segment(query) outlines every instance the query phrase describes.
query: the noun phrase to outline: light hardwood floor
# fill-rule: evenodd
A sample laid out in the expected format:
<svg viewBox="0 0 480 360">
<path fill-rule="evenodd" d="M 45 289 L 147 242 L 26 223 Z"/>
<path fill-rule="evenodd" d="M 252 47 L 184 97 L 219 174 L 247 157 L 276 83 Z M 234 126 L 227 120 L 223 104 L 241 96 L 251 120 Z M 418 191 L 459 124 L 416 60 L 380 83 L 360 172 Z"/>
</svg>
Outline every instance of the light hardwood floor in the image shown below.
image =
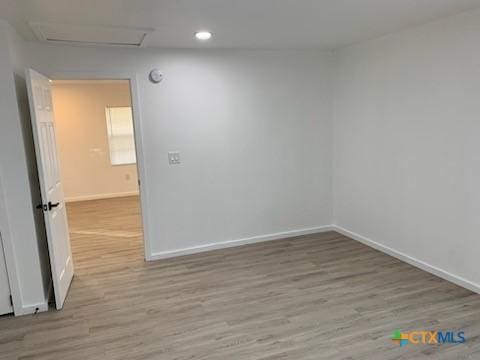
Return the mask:
<svg viewBox="0 0 480 360">
<path fill-rule="evenodd" d="M 148 263 L 144 263 L 138 200 L 134 197 L 69 204 L 68 208 L 76 273 L 64 310 L 17 318 L 11 317 L 0 318 L 0 359 L 130 359 L 209 359 L 213 360 L 274 359 L 480 359 L 480 296 L 415 268 L 333 232 L 281 240 Z M 452 329 L 465 331 L 468 343 L 461 345 L 410 345 L 400 348 L 389 339 L 394 329 L 409 330 L 429 330 Z"/>
</svg>

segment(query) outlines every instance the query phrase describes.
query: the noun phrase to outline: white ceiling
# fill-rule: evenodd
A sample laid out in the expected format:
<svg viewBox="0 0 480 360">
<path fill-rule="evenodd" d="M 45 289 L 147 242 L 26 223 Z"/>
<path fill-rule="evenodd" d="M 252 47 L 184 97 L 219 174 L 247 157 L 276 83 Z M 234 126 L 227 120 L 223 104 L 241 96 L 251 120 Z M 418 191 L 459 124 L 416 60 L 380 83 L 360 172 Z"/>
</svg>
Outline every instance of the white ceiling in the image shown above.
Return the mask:
<svg viewBox="0 0 480 360">
<path fill-rule="evenodd" d="M 480 0 L 0 0 L 0 17 L 5 18 L 28 40 L 37 39 L 27 23 L 31 22 L 68 24 L 74 25 L 154 28 L 153 32 L 148 35 L 145 42 L 148 47 L 169 47 L 190 48 L 201 47 L 224 48 L 335 48 L 379 36 L 441 17 L 465 11 L 480 6 Z M 206 29 L 214 32 L 214 36 L 208 43 L 199 43 L 192 34 L 199 29 Z"/>
</svg>

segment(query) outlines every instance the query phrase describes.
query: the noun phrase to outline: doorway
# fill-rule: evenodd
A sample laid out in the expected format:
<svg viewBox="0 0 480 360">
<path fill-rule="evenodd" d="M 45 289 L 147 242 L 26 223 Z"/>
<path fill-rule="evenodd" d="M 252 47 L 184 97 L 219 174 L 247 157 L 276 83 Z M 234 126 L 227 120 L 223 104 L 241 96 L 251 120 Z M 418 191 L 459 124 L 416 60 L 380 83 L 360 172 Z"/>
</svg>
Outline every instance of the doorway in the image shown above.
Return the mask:
<svg viewBox="0 0 480 360">
<path fill-rule="evenodd" d="M 67 215 L 71 246 L 76 276 L 87 282 L 86 277 L 107 272 L 113 272 L 132 261 L 143 261 L 144 247 L 135 138 L 131 85 L 129 80 L 55 80 L 51 81 L 52 103 L 56 132 L 56 140 Z"/>
<path fill-rule="evenodd" d="M 121 83 L 128 84 L 127 93 L 130 98 L 130 102 L 98 105 L 97 97 L 110 94 L 113 90 L 101 87 L 101 93 L 92 94 L 81 89 L 82 96 L 72 97 L 76 100 L 83 99 L 81 105 L 77 107 L 72 103 L 65 106 L 68 111 L 65 116 L 54 116 L 54 107 L 59 108 L 62 104 L 54 100 L 52 94 L 53 81 L 40 73 L 32 69 L 26 69 L 26 79 L 32 124 L 32 128 L 42 201 L 35 209 L 43 212 L 45 224 L 56 309 L 62 309 L 74 275 L 70 228 L 67 219 L 68 215 L 63 187 L 66 174 L 61 171 L 62 163 L 58 137 L 56 129 L 58 123 L 64 122 L 70 137 L 65 146 L 69 152 L 79 140 L 91 145 L 79 152 L 86 158 L 81 160 L 79 156 L 62 160 L 78 170 L 73 179 L 78 180 L 75 184 L 81 187 L 81 197 L 70 197 L 71 202 L 80 201 L 96 201 L 130 197 L 132 202 L 118 205 L 91 203 L 76 213 L 82 214 L 80 224 L 101 224 L 93 229 L 84 226 L 71 235 L 79 238 L 75 253 L 80 254 L 82 248 L 91 250 L 80 262 L 80 269 L 87 268 L 84 272 L 74 272 L 78 276 L 92 274 L 91 268 L 112 264 L 116 266 L 101 269 L 100 274 L 116 274 L 119 263 L 124 269 L 127 258 L 143 261 L 143 255 L 135 256 L 135 249 L 144 246 L 145 259 L 149 260 L 150 248 L 146 230 L 135 233 L 121 230 L 120 221 L 129 230 L 137 228 L 149 229 L 145 211 L 140 212 L 140 205 L 143 210 L 147 209 L 145 187 L 137 183 L 137 193 L 116 193 L 111 191 L 119 188 L 110 181 L 105 181 L 107 192 L 85 194 L 83 186 L 86 179 L 90 180 L 90 185 L 104 182 L 104 176 L 98 171 L 86 171 L 87 167 L 94 167 L 94 154 L 108 156 L 110 166 L 120 166 L 133 165 L 137 175 L 141 177 L 141 184 L 145 183 L 145 171 L 141 141 L 140 113 L 138 107 L 136 78 L 134 74 L 106 80 L 68 80 L 69 85 L 116 85 Z M 92 132 L 97 125 L 88 120 L 97 116 L 101 109 L 100 122 L 105 124 L 103 135 L 107 139 L 108 151 L 99 143 L 94 146 L 89 142 L 91 137 L 95 137 Z M 129 209 L 134 215 L 129 218 L 124 216 L 124 212 Z M 128 83 L 117 79 L 128 79 Z M 121 243 L 126 247 L 119 250 Z M 105 222 L 105 215 L 111 215 Z M 117 240 L 126 237 L 125 241 Z M 93 185 L 86 188 L 92 190 Z M 135 223 L 140 217 L 142 221 Z M 112 260 L 112 256 L 118 257 Z"/>
</svg>

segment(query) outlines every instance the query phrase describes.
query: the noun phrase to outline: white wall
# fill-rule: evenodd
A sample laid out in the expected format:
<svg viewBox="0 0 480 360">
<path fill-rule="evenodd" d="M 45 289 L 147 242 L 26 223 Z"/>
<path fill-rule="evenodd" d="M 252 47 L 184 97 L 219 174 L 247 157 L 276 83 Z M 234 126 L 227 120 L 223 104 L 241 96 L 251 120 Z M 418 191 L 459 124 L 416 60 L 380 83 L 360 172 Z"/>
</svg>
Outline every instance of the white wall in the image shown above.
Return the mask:
<svg viewBox="0 0 480 360">
<path fill-rule="evenodd" d="M 110 158 L 105 109 L 112 106 L 131 107 L 130 85 L 128 81 L 114 83 L 112 82 L 54 83 L 52 87 L 53 104 L 56 127 L 56 135 L 65 197 L 65 201 L 75 201 L 96 199 L 137 194 L 138 190 L 137 168 L 136 164 L 116 165 L 111 164 Z"/>
<path fill-rule="evenodd" d="M 146 171 L 146 188 L 148 195 L 148 216 L 151 226 L 152 254 L 161 256 L 173 251 L 226 241 L 318 227 L 331 224 L 332 193 L 331 188 L 331 115 L 330 53 L 299 51 L 211 51 L 151 50 L 54 46 L 31 43 L 29 49 L 37 70 L 51 76 L 66 72 L 132 71 L 138 73 Z M 148 72 L 155 67 L 164 71 L 165 79 L 159 86 L 148 82 Z M 182 164 L 178 166 L 168 166 L 167 153 L 170 149 L 180 151 Z"/>
<path fill-rule="evenodd" d="M 384 246 L 436 268 L 443 276 L 455 278 L 471 288 L 480 291 L 479 255 L 480 251 L 480 57 L 480 12 L 476 11 L 444 19 L 431 24 L 337 51 L 337 77 L 335 93 L 334 186 L 334 220 L 337 225 Z"/>
<path fill-rule="evenodd" d="M 34 210 L 34 205 L 40 202 L 38 183 L 32 139 L 23 69 L 27 59 L 23 42 L 7 24 L 0 20 L 0 106 L 1 112 L 0 151 L 0 200 L 2 204 L 0 214 L 0 226 L 6 253 L 6 259 L 10 275 L 14 274 L 15 281 L 10 283 L 14 297 L 15 312 L 18 314 L 32 312 L 38 307 L 44 309 L 47 305 L 47 296 L 50 276 L 45 235 L 41 213 Z"/>
</svg>

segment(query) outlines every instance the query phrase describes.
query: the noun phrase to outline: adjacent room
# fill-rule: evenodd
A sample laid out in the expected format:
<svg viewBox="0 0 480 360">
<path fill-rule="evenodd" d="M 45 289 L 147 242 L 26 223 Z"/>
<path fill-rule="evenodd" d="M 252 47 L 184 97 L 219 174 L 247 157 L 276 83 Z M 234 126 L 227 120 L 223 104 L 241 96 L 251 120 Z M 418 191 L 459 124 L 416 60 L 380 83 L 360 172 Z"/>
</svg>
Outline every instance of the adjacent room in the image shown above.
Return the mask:
<svg viewBox="0 0 480 360">
<path fill-rule="evenodd" d="M 125 264 L 132 258 L 143 258 L 143 243 L 133 120 L 130 84 L 128 80 L 54 80 L 52 84 L 52 101 L 56 130 L 57 148 L 67 212 L 69 232 L 77 278 L 85 267 L 87 274 L 120 264 Z"/>
<path fill-rule="evenodd" d="M 480 48 L 480 0 L 331 0 L 164 0 L 160 1 L 84 0 L 0 0 L 0 360 L 115 359 L 215 360 L 338 359 L 480 359 L 480 189 Z"/>
</svg>

